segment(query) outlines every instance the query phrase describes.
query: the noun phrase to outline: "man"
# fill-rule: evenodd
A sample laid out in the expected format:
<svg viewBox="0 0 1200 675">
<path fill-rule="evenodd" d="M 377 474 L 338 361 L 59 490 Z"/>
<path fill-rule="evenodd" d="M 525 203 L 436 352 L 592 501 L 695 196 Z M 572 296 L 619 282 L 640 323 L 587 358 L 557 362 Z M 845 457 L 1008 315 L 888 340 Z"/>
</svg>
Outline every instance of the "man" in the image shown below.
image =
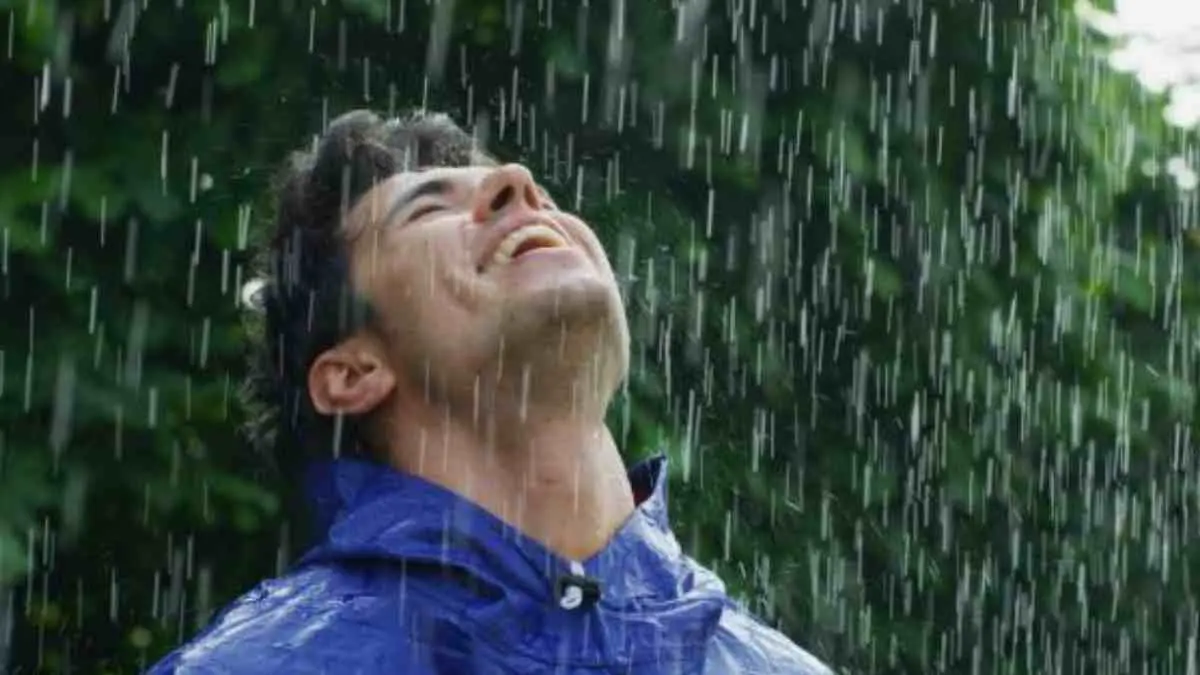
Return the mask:
<svg viewBox="0 0 1200 675">
<path fill-rule="evenodd" d="M 828 673 L 817 660 L 731 603 L 717 577 L 683 554 L 667 524 L 665 460 L 654 459 L 627 472 L 604 420 L 610 399 L 628 372 L 630 338 L 613 271 L 596 236 L 581 220 L 557 208 L 523 166 L 494 162 L 473 147 L 472 139 L 444 116 L 416 114 L 391 122 L 361 110 L 336 119 L 311 154 L 300 155 L 284 178 L 264 293 L 263 365 L 255 385 L 278 455 L 309 464 L 309 499 L 315 506 L 317 543 L 285 577 L 265 582 L 225 611 L 201 636 L 154 667 L 156 673 L 640 673 Z"/>
</svg>

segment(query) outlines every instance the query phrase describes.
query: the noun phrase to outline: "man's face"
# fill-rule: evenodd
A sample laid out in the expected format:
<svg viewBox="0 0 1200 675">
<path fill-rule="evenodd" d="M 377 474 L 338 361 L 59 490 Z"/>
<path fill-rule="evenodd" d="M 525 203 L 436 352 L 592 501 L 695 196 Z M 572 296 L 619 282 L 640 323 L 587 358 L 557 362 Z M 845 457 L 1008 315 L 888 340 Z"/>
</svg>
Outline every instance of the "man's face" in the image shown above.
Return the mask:
<svg viewBox="0 0 1200 675">
<path fill-rule="evenodd" d="M 613 270 L 597 237 L 583 221 L 558 209 L 523 166 L 513 165 L 439 168 L 397 174 L 366 193 L 355 206 L 346 222 L 353 283 L 373 308 L 388 343 L 388 362 L 414 386 L 424 386 L 425 373 L 432 375 L 433 386 L 460 386 L 508 364 L 513 377 L 524 363 L 535 366 L 550 355 L 572 349 L 572 340 L 589 343 L 584 349 L 600 368 L 601 386 L 617 387 L 628 366 L 629 333 Z"/>
</svg>

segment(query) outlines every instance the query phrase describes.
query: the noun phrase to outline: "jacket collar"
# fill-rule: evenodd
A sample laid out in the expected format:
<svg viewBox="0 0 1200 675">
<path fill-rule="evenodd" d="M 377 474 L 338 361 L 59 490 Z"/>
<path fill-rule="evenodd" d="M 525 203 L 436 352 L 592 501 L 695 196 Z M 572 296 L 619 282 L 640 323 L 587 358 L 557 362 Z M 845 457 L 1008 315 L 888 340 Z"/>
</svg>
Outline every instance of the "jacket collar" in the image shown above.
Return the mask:
<svg viewBox="0 0 1200 675">
<path fill-rule="evenodd" d="M 322 539 L 328 535 L 332 526 L 365 502 L 383 493 L 405 490 L 410 498 L 428 500 L 429 506 L 445 507 L 472 504 L 462 497 L 440 486 L 413 475 L 400 472 L 375 462 L 345 458 L 312 463 L 306 475 L 304 488 L 307 499 L 312 507 L 318 538 Z M 635 464 L 628 473 L 638 511 L 660 528 L 669 531 L 667 507 L 668 460 L 664 454 L 658 454 Z"/>
<path fill-rule="evenodd" d="M 548 600 L 554 593 L 555 579 L 571 571 L 572 563 L 581 563 L 586 575 L 600 580 L 605 602 L 636 603 L 654 596 L 663 602 L 702 583 L 685 560 L 670 527 L 667 506 L 668 461 L 661 453 L 637 464 L 627 473 L 638 504 L 634 513 L 602 551 L 585 561 L 568 561 L 470 501 L 438 485 L 373 462 L 343 458 L 312 466 L 305 489 L 315 512 L 319 545 L 301 560 L 301 564 L 330 559 L 379 559 L 458 567 L 469 574 L 534 600 Z M 703 584 L 721 586 L 715 577 L 707 576 Z"/>
<path fill-rule="evenodd" d="M 690 659 L 701 658 L 728 602 L 723 584 L 715 575 L 684 556 L 669 526 L 667 508 L 667 460 L 661 454 L 637 465 L 628 473 L 635 495 L 642 497 L 634 512 L 602 551 L 586 561 L 568 561 L 468 500 L 436 484 L 373 463 L 344 459 L 314 468 L 308 487 L 323 538 L 300 562 L 300 566 L 322 562 L 395 564 L 410 573 L 416 570 L 439 607 L 469 625 L 479 638 L 531 656 L 570 653 L 579 663 L 598 668 L 610 662 L 614 648 L 634 661 L 653 661 L 668 653 L 687 654 Z M 557 582 L 579 573 L 599 583 L 600 612 L 580 614 L 570 620 Z M 430 632 L 423 640 L 437 640 L 444 617 L 415 630 Z"/>
</svg>

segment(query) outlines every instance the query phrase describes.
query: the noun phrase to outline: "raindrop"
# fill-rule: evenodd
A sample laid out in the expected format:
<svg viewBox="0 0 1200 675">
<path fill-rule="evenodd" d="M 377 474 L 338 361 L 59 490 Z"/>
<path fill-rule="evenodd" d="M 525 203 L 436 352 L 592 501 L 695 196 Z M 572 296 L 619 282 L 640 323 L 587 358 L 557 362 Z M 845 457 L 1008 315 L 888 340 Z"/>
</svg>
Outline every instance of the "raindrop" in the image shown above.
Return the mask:
<svg viewBox="0 0 1200 675">
<path fill-rule="evenodd" d="M 72 106 L 73 85 L 74 81 L 73 78 L 69 76 L 65 78 L 63 88 L 63 95 L 62 114 L 64 119 L 70 118 Z"/>
<path fill-rule="evenodd" d="M 49 443 L 57 459 L 64 449 L 69 439 L 71 430 L 75 398 L 75 370 L 73 361 L 64 355 L 59 362 L 55 383 L 54 403 Z"/>
<path fill-rule="evenodd" d="M 441 80 L 448 51 L 450 35 L 452 31 L 456 0 L 433 0 L 433 15 L 430 29 L 425 71 L 427 79 L 431 80 L 436 83 Z"/>
</svg>

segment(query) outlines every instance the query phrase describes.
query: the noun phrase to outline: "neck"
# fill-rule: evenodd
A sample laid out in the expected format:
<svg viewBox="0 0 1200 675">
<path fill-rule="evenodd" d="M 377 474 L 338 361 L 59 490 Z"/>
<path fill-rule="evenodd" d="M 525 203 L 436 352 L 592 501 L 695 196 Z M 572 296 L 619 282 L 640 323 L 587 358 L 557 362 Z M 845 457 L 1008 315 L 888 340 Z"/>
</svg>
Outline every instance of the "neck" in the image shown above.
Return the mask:
<svg viewBox="0 0 1200 675">
<path fill-rule="evenodd" d="M 604 405 L 567 401 L 548 402 L 527 395 L 521 409 L 499 402 L 521 400 L 511 396 L 482 396 L 490 404 L 468 412 L 447 404 L 426 403 L 422 397 L 403 397 L 393 418 L 404 422 L 390 431 L 389 461 L 396 469 L 418 476 L 456 492 L 565 558 L 583 560 L 602 550 L 633 512 L 634 502 L 626 471 L 615 443 L 604 422 Z"/>
</svg>

